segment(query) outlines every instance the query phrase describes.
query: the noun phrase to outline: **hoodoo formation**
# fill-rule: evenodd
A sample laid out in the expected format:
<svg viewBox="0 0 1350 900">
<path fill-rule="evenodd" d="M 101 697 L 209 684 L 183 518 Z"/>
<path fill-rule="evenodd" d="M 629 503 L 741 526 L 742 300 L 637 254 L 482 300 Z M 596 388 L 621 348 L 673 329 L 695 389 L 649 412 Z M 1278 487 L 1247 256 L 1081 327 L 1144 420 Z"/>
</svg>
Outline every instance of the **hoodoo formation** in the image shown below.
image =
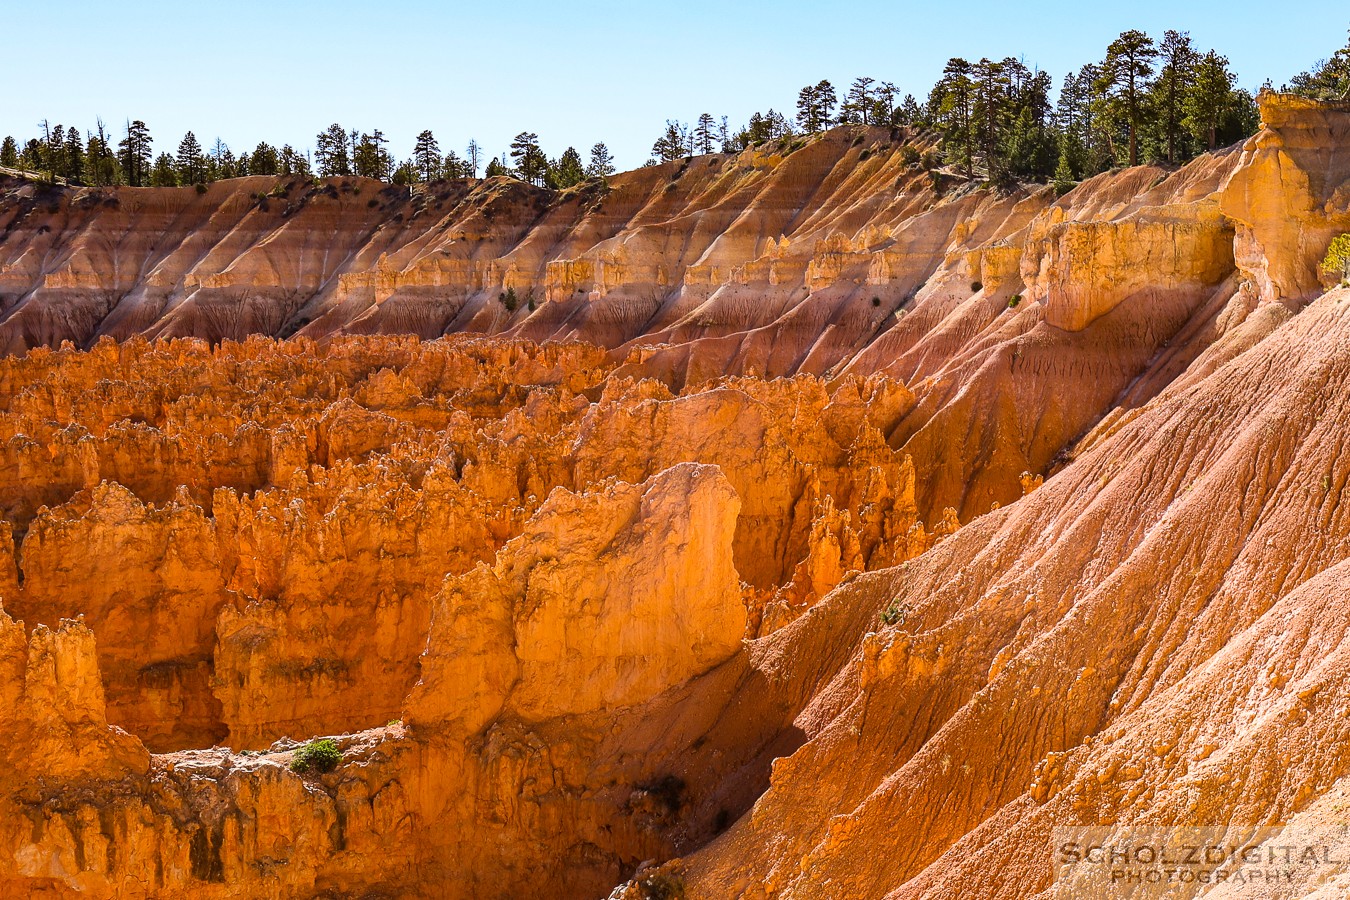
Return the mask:
<svg viewBox="0 0 1350 900">
<path fill-rule="evenodd" d="M 1067 826 L 1330 826 L 1344 823 L 1350 774 L 1350 291 L 1318 266 L 1334 238 L 1350 229 L 1350 105 L 1265 92 L 1257 135 L 1180 167 L 1117 168 L 1058 196 L 1052 187 L 985 188 L 916 164 L 933 140 L 921 130 L 857 126 L 644 168 L 554 193 L 505 177 L 400 187 L 369 180 L 249 177 L 193 188 L 81 188 L 0 179 L 0 638 L 0 896 L 12 898 L 659 898 L 1051 898 L 1051 829 Z M 1350 861 L 1287 882 L 1283 896 L 1344 897 Z M 1205 896 L 1266 897 L 1230 883 Z"/>
</svg>

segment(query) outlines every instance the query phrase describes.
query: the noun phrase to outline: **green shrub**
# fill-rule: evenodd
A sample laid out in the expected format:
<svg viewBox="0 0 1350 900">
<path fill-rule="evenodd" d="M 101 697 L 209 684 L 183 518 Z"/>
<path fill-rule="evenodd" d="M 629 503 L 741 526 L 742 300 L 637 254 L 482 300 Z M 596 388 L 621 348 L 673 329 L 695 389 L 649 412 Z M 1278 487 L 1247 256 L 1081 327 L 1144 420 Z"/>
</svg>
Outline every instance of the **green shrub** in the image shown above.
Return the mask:
<svg viewBox="0 0 1350 900">
<path fill-rule="evenodd" d="M 1011 309 L 1016 308 L 1022 299 L 1022 295 L 1018 294 L 1013 294 L 1008 301 L 1008 308 Z"/>
<path fill-rule="evenodd" d="M 919 162 L 921 156 L 918 150 L 911 145 L 906 144 L 900 148 L 899 152 L 902 163 L 908 166 L 911 166 Z"/>
<path fill-rule="evenodd" d="M 899 599 L 895 599 L 881 615 L 881 619 L 882 623 L 888 626 L 897 625 L 903 625 L 907 617 L 909 611 L 907 607 L 901 603 Z"/>
<path fill-rule="evenodd" d="M 982 282 L 978 281 L 973 281 L 970 286 L 971 292 L 976 293 L 980 292 L 983 288 Z"/>
<path fill-rule="evenodd" d="M 311 771 L 325 773 L 333 771 L 342 760 L 342 753 L 338 748 L 335 741 L 330 738 L 312 740 L 298 748 L 294 753 L 290 767 L 293 771 L 301 773 Z"/>
<path fill-rule="evenodd" d="M 881 303 L 880 297 L 874 296 L 871 300 L 873 307 L 880 307 Z"/>
<path fill-rule="evenodd" d="M 207 186 L 203 183 L 198 182 L 195 186 L 196 191 L 199 195 L 207 193 Z"/>
<path fill-rule="evenodd" d="M 499 294 L 499 301 L 509 312 L 513 312 L 519 307 L 520 303 L 519 299 L 513 287 Z"/>
</svg>

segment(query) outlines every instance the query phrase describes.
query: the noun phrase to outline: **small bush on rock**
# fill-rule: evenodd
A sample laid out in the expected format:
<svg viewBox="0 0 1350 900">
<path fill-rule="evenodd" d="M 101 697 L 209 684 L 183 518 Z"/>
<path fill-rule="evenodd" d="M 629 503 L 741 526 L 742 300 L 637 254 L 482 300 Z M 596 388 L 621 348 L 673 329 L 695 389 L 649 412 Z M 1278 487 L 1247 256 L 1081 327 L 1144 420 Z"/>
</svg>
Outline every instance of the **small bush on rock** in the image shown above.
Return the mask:
<svg viewBox="0 0 1350 900">
<path fill-rule="evenodd" d="M 300 773 L 311 771 L 325 773 L 333 771 L 342 760 L 342 753 L 338 748 L 335 741 L 329 737 L 310 741 L 297 749 L 294 754 L 290 767 L 294 771 Z"/>
</svg>

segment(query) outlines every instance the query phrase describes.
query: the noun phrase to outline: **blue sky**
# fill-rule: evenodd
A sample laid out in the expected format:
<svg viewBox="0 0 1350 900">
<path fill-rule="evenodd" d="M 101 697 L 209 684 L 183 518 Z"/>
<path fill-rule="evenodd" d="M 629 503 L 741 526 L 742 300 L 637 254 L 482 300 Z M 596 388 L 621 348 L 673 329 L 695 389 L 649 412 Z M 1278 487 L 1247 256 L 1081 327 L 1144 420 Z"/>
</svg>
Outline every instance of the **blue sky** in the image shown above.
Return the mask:
<svg viewBox="0 0 1350 900">
<path fill-rule="evenodd" d="M 950 56 L 1019 56 L 1056 76 L 1102 56 L 1107 43 L 1124 28 L 1141 28 L 1158 38 L 1166 28 L 1189 30 L 1200 47 L 1228 55 L 1244 86 L 1255 89 L 1269 76 L 1277 85 L 1345 43 L 1350 14 L 1343 0 L 1136 2 L 1104 8 L 1092 2 L 1011 3 L 1006 0 L 822 3 L 668 0 L 664 3 L 560 2 L 437 3 L 418 0 L 299 2 L 243 0 L 109 3 L 104 0 L 0 0 L 4 79 L 10 87 L 0 91 L 0 134 L 33 135 L 40 120 L 91 128 L 97 115 L 119 131 L 128 117 L 146 120 L 159 150 L 172 150 L 188 128 L 208 147 L 218 135 L 237 151 L 263 141 L 311 148 L 315 133 L 336 120 L 350 129 L 383 129 L 398 157 L 409 156 L 415 134 L 431 127 L 445 151 L 476 138 L 489 154 L 502 152 L 517 131 L 534 130 L 550 155 L 606 141 L 622 169 L 641 164 L 668 117 L 691 121 L 704 110 L 742 124 L 756 108 L 793 111 L 798 87 L 826 78 L 843 87 L 857 75 L 871 76 L 922 96 Z"/>
</svg>

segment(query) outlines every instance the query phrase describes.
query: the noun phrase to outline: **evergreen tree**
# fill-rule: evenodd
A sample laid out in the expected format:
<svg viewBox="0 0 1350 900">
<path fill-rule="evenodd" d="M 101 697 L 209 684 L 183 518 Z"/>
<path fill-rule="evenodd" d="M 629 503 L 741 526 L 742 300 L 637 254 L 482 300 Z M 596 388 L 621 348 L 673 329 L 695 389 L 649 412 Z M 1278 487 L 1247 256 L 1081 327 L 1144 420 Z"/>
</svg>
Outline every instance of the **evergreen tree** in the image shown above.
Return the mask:
<svg viewBox="0 0 1350 900">
<path fill-rule="evenodd" d="M 438 144 L 430 130 L 424 130 L 417 137 L 413 153 L 413 161 L 417 169 L 422 181 L 429 182 L 434 181 L 441 177 L 441 158 Z"/>
<path fill-rule="evenodd" d="M 700 115 L 695 129 L 694 138 L 695 146 L 700 154 L 709 154 L 713 152 L 716 146 L 716 124 L 712 115 L 706 112 Z"/>
<path fill-rule="evenodd" d="M 895 100 L 897 93 L 896 85 L 889 82 L 879 82 L 873 96 L 872 120 L 875 124 L 886 125 L 896 124 L 894 120 L 896 111 Z"/>
<path fill-rule="evenodd" d="M 394 169 L 390 180 L 399 185 L 410 185 L 418 182 L 421 174 L 417 165 L 414 160 L 407 160 Z"/>
<path fill-rule="evenodd" d="M 228 146 L 221 138 L 217 136 L 208 155 L 208 162 L 207 181 L 213 181 L 223 178 L 233 177 L 233 171 L 234 157 Z"/>
<path fill-rule="evenodd" d="M 311 173 L 310 161 L 307 155 L 298 153 L 288 144 L 283 146 L 278 155 L 279 169 L 278 174 L 289 177 L 294 176 L 309 177 Z"/>
<path fill-rule="evenodd" d="M 353 161 L 353 169 L 356 176 L 388 181 L 395 170 L 395 159 L 383 146 L 388 143 L 381 130 L 377 129 L 370 134 L 362 133 L 357 143 Z"/>
<path fill-rule="evenodd" d="M 85 180 L 85 155 L 83 147 L 83 143 L 79 129 L 72 126 L 66 132 L 64 155 L 67 179 L 82 184 Z"/>
<path fill-rule="evenodd" d="M 907 94 L 901 104 L 893 118 L 896 124 L 911 125 L 921 125 L 925 118 L 925 112 L 912 94 Z"/>
<path fill-rule="evenodd" d="M 1005 64 L 983 58 L 972 66 L 970 76 L 973 88 L 971 117 L 974 136 L 974 146 L 985 166 L 991 180 L 998 177 L 997 151 L 1012 110 L 1008 97 L 1010 93 L 1010 73 L 1006 71 Z"/>
<path fill-rule="evenodd" d="M 475 139 L 471 139 L 466 149 L 467 156 L 466 161 L 468 165 L 467 177 L 473 178 L 477 178 L 479 169 L 481 162 L 481 148 Z"/>
<path fill-rule="evenodd" d="M 44 153 L 47 164 L 49 177 L 53 179 L 67 176 L 65 156 L 65 129 L 58 123 L 47 133 L 45 141 L 46 145 Z"/>
<path fill-rule="evenodd" d="M 192 131 L 188 131 L 179 145 L 176 160 L 179 180 L 185 184 L 196 184 L 205 182 L 205 169 L 202 148 Z"/>
<path fill-rule="evenodd" d="M 145 123 L 139 120 L 127 122 L 125 138 L 119 143 L 119 160 L 126 183 L 131 186 L 144 186 L 149 182 L 152 165 L 152 139 Z"/>
<path fill-rule="evenodd" d="M 658 160 L 664 162 L 672 161 L 689 155 L 689 138 L 687 126 L 673 120 L 667 120 L 666 129 L 653 145 L 652 150 L 653 157 Z"/>
<path fill-rule="evenodd" d="M 1106 57 L 1102 64 L 1099 84 L 1108 101 L 1108 109 L 1115 119 L 1123 124 L 1128 134 L 1128 152 L 1129 166 L 1139 165 L 1138 132 L 1146 121 L 1146 100 L 1150 86 L 1150 76 L 1154 73 L 1153 60 L 1159 55 L 1153 40 L 1140 30 L 1130 30 L 1123 33 L 1109 45 Z"/>
<path fill-rule="evenodd" d="M 1236 77 L 1228 70 L 1228 59 L 1211 50 L 1201 59 L 1196 67 L 1194 84 L 1184 102 L 1186 124 L 1196 139 L 1206 144 L 1208 150 L 1213 151 L 1217 144 L 1218 131 L 1234 99 L 1233 85 Z"/>
<path fill-rule="evenodd" d="M 973 125 L 974 83 L 971 78 L 972 68 L 969 62 L 961 58 L 951 58 L 945 66 L 942 78 L 933 89 L 928 106 L 930 115 L 941 132 L 943 146 L 970 179 L 973 175 L 976 142 Z"/>
<path fill-rule="evenodd" d="M 11 168 L 17 167 L 19 161 L 18 156 L 18 148 L 17 143 L 12 136 L 6 136 L 0 144 L 0 166 Z"/>
<path fill-rule="evenodd" d="M 46 167 L 45 152 L 45 146 L 43 142 L 34 138 L 27 141 L 20 153 L 20 168 L 33 172 L 40 171 Z"/>
<path fill-rule="evenodd" d="M 1009 78 L 1007 101 L 1009 111 L 996 153 L 998 163 L 990 177 L 1029 179 L 1040 182 L 1047 180 L 1053 173 L 1059 154 L 1059 144 L 1052 123 L 1051 105 L 1049 97 L 1052 81 L 1048 73 L 1030 71 L 1017 60 L 1008 59 L 1002 64 Z"/>
<path fill-rule="evenodd" d="M 315 153 L 318 174 L 325 177 L 350 175 L 352 170 L 347 149 L 347 134 L 340 124 L 333 123 L 326 131 L 319 133 L 316 137 Z"/>
<path fill-rule="evenodd" d="M 1186 135 L 1183 123 L 1185 99 L 1193 84 L 1195 67 L 1199 59 L 1188 33 L 1168 30 L 1158 48 L 1158 77 L 1153 83 L 1149 105 L 1155 114 L 1159 140 L 1168 163 L 1175 163 L 1186 156 L 1182 143 Z"/>
<path fill-rule="evenodd" d="M 615 168 L 612 157 L 606 145 L 602 142 L 598 142 L 591 148 L 589 165 L 587 167 L 587 173 L 588 177 L 604 178 L 615 173 Z"/>
<path fill-rule="evenodd" d="M 559 159 L 557 164 L 554 168 L 554 181 L 558 188 L 566 188 L 578 184 L 586 178 L 586 173 L 579 153 L 572 147 L 568 147 Z"/>
<path fill-rule="evenodd" d="M 797 122 L 804 132 L 815 133 L 829 127 L 837 99 L 834 87 L 828 80 L 823 80 L 814 85 L 808 85 L 799 92 L 797 106 Z"/>
<path fill-rule="evenodd" d="M 1063 196 L 1076 186 L 1076 181 L 1068 153 L 1062 148 L 1053 178 L 1053 186 L 1057 196 Z"/>
<path fill-rule="evenodd" d="M 179 185 L 179 178 L 174 158 L 166 153 L 162 153 L 157 157 L 152 171 L 151 182 L 154 187 L 173 187 Z"/>
<path fill-rule="evenodd" d="M 123 176 L 119 170 L 117 157 L 112 151 L 109 141 L 110 137 L 105 124 L 101 118 L 96 118 L 97 131 L 88 135 L 86 149 L 86 162 L 89 172 L 89 180 L 92 185 L 99 186 L 119 183 Z"/>
<path fill-rule="evenodd" d="M 248 167 L 250 174 L 272 176 L 280 174 L 281 170 L 281 164 L 279 155 L 276 149 L 265 142 L 260 142 L 251 154 Z"/>
<path fill-rule="evenodd" d="M 549 168 L 548 160 L 539 145 L 537 134 L 521 131 L 511 143 L 510 154 L 516 165 L 516 170 L 520 178 L 532 184 L 542 185 Z"/>
<path fill-rule="evenodd" d="M 874 102 L 872 87 L 874 79 L 867 77 L 858 77 L 853 83 L 850 88 L 840 112 L 839 121 L 843 124 L 873 124 Z"/>
<path fill-rule="evenodd" d="M 441 164 L 441 177 L 448 179 L 458 179 L 472 177 L 470 173 L 470 165 L 468 161 L 460 158 L 453 150 L 449 150 Z"/>
<path fill-rule="evenodd" d="M 1060 177 L 1060 167 L 1067 167 L 1068 178 L 1071 182 L 1085 172 L 1086 134 L 1090 121 L 1088 109 L 1088 89 L 1090 78 L 1086 79 L 1087 84 L 1075 73 L 1071 72 L 1065 75 L 1060 91 L 1056 112 L 1060 143 L 1059 154 L 1060 163 L 1056 171 L 1056 179 Z"/>
<path fill-rule="evenodd" d="M 235 178 L 247 173 L 240 171 L 240 159 L 235 156 L 231 150 L 227 147 L 224 152 L 219 161 L 220 170 L 218 177 L 223 178 Z"/>
<path fill-rule="evenodd" d="M 502 162 L 494 156 L 488 163 L 485 172 L 485 178 L 492 178 L 492 177 L 509 175 L 510 171 Z"/>
</svg>

